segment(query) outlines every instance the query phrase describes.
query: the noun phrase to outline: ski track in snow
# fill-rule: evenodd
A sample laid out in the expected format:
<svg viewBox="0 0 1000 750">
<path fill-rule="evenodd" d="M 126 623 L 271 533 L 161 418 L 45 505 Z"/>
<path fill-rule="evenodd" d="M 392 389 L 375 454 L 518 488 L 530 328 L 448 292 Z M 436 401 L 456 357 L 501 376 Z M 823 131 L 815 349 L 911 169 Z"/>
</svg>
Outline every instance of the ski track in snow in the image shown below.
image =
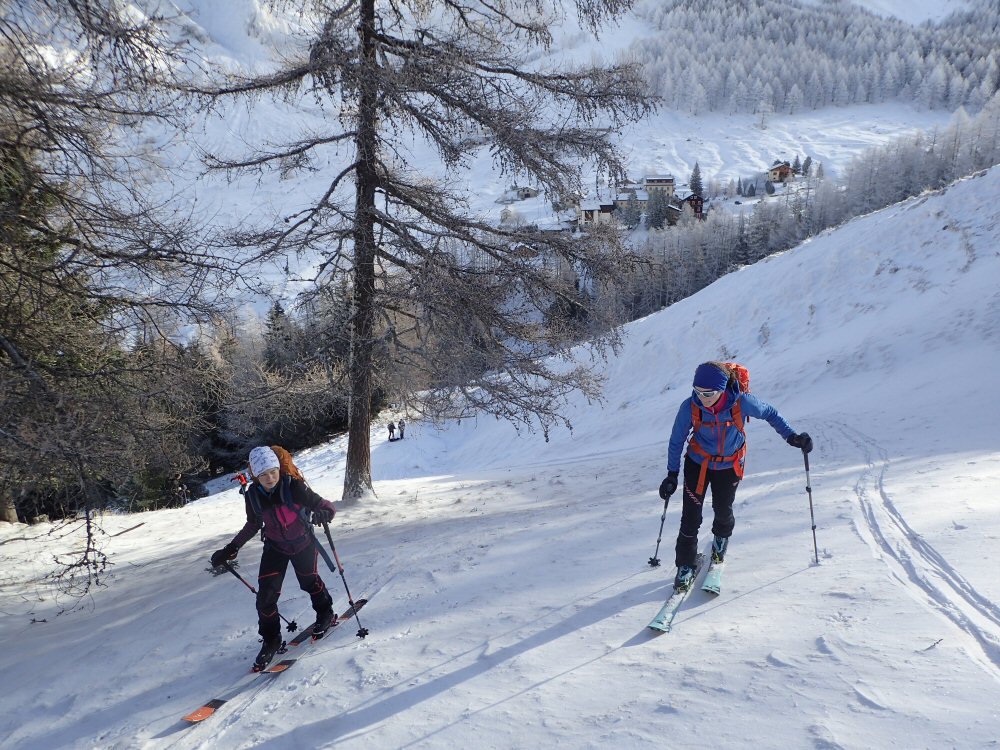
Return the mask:
<svg viewBox="0 0 1000 750">
<path fill-rule="evenodd" d="M 871 536 L 869 542 L 880 556 L 889 563 L 894 577 L 910 589 L 917 599 L 923 601 L 946 617 L 974 642 L 969 652 L 974 661 L 1000 681 L 1000 606 L 980 594 L 947 559 L 910 526 L 886 489 L 885 477 L 891 465 L 889 453 L 872 438 L 844 423 L 834 424 L 862 455 L 866 467 L 856 482 L 855 491 L 867 530 Z"/>
</svg>

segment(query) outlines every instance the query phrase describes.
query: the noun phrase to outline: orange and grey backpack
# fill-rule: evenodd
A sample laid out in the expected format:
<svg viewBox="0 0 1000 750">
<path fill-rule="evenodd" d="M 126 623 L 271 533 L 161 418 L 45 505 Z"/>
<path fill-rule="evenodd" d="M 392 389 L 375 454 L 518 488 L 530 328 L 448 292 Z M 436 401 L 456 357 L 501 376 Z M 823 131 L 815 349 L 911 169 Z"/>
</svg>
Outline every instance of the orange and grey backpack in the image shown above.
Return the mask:
<svg viewBox="0 0 1000 750">
<path fill-rule="evenodd" d="M 702 427 L 702 410 L 693 397 L 691 403 L 691 413 L 693 429 L 692 436 L 688 444 L 689 450 L 702 458 L 701 467 L 696 492 L 700 495 L 705 492 L 707 472 L 711 464 L 721 464 L 731 462 L 737 478 L 741 480 L 744 474 L 746 446 L 745 419 L 742 414 L 739 400 L 730 408 L 731 418 L 719 424 L 723 427 L 735 426 L 744 436 L 743 445 L 733 455 L 714 455 L 709 453 L 697 443 L 693 436 Z M 750 393 L 750 378 L 748 369 L 739 363 L 731 362 L 718 362 L 729 375 L 727 390 L 731 390 L 735 384 L 738 393 Z"/>
<path fill-rule="evenodd" d="M 272 445 L 271 448 L 276 455 L 279 461 L 279 470 L 280 474 L 290 476 L 301 481 L 305 481 L 304 476 L 295 464 L 290 453 L 282 447 L 277 445 Z"/>
</svg>

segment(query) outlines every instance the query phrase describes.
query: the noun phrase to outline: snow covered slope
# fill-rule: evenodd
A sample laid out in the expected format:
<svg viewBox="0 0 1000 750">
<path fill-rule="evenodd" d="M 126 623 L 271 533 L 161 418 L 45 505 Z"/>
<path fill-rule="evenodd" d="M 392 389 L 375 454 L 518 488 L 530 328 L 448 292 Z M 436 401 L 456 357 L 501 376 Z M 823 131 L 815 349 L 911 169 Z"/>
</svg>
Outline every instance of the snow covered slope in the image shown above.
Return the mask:
<svg viewBox="0 0 1000 750">
<path fill-rule="evenodd" d="M 466 421 L 440 429 L 411 423 L 404 441 L 387 444 L 382 426 L 373 426 L 377 503 L 342 508 L 332 527 L 353 594 L 372 597 L 360 620 L 372 635 L 358 642 L 352 622 L 319 643 L 290 672 L 233 693 L 257 649 L 252 595 L 236 580 L 204 573 L 208 555 L 241 525 L 242 501 L 232 489 L 180 509 L 105 520 L 112 575 L 72 612 L 56 614 L 71 602 L 39 578 L 53 555 L 79 546 L 79 531 L 7 526 L 0 530 L 0 663 L 6 707 L 0 726 L 4 748 L 687 748 L 990 748 L 1000 735 L 1000 588 L 993 553 L 1000 530 L 996 489 L 1000 476 L 999 407 L 991 387 L 1000 359 L 1000 168 L 850 223 L 787 253 L 727 276 L 694 297 L 630 326 L 625 348 L 609 365 L 605 405 L 572 404 L 573 434 L 521 435 L 495 420 Z M 714 357 L 737 358 L 751 368 L 754 391 L 817 440 L 811 462 L 820 564 L 815 566 L 802 460 L 763 423 L 751 422 L 748 474 L 737 495 L 737 521 L 722 596 L 693 593 L 670 635 L 654 636 L 644 628 L 667 593 L 679 508 L 670 504 L 658 569 L 649 568 L 663 505 L 655 493 L 664 471 L 667 430 L 697 362 Z M 298 460 L 317 491 L 336 498 L 342 480 L 343 442 L 301 453 Z M 218 694 L 232 697 L 216 716 L 199 726 L 185 727 L 179 717 Z M 281 610 L 303 624 L 309 617 L 308 600 L 288 577 Z M 252 578 L 261 549 L 255 539 L 241 553 L 242 570 Z M 340 578 L 326 574 L 330 588 L 344 599 Z"/>
</svg>

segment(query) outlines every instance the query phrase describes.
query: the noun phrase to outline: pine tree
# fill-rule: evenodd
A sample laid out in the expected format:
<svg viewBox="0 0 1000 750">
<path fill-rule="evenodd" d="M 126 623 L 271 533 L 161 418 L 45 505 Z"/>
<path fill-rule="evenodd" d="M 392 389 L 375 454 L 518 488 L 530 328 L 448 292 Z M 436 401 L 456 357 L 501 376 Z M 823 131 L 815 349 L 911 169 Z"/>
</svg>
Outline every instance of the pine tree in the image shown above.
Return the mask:
<svg viewBox="0 0 1000 750">
<path fill-rule="evenodd" d="M 801 171 L 804 176 L 809 176 L 811 171 L 812 165 L 812 156 L 806 156 L 805 160 L 803 161 Z"/>
<path fill-rule="evenodd" d="M 697 161 L 690 176 L 689 185 L 691 193 L 698 196 L 703 196 L 704 191 L 701 173 L 699 164 Z"/>
<path fill-rule="evenodd" d="M 292 371 L 300 357 L 301 334 L 296 324 L 288 315 L 279 301 L 275 301 L 269 311 L 267 316 L 265 333 L 264 366 L 275 372 L 287 374 Z"/>
<path fill-rule="evenodd" d="M 802 173 L 802 164 L 797 153 L 791 166 L 793 174 L 797 175 Z"/>
<path fill-rule="evenodd" d="M 650 229 L 662 229 L 666 221 L 667 211 L 667 197 L 659 190 L 650 191 L 646 209 L 646 226 Z"/>
<path fill-rule="evenodd" d="M 620 221 L 626 228 L 633 229 L 637 227 L 641 219 L 641 209 L 634 190 L 629 191 L 629 197 L 622 211 Z"/>
</svg>

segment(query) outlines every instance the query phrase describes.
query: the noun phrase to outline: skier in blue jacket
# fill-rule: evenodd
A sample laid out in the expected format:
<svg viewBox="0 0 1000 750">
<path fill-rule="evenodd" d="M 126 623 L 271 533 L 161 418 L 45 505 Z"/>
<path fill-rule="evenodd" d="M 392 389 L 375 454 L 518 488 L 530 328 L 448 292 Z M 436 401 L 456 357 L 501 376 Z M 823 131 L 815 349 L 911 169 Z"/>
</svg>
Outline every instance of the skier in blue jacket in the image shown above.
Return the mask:
<svg viewBox="0 0 1000 750">
<path fill-rule="evenodd" d="M 678 590 L 689 589 L 693 582 L 698 543 L 698 532 L 702 522 L 703 504 L 708 488 L 712 490 L 712 507 L 714 512 L 712 557 L 717 563 L 722 561 L 735 524 L 733 511 L 736 489 L 743 476 L 746 448 L 744 425 L 746 418 L 753 417 L 765 420 L 791 445 L 809 453 L 814 444 L 807 433 L 796 433 L 774 407 L 751 394 L 742 392 L 736 373 L 730 365 L 718 362 L 706 362 L 697 367 L 694 378 L 692 395 L 682 403 L 675 418 L 668 449 L 667 476 L 659 487 L 660 498 L 666 500 L 677 490 L 681 455 L 685 440 L 689 443 L 684 463 L 683 509 L 675 551 L 675 562 L 678 569 L 674 584 Z"/>
</svg>

